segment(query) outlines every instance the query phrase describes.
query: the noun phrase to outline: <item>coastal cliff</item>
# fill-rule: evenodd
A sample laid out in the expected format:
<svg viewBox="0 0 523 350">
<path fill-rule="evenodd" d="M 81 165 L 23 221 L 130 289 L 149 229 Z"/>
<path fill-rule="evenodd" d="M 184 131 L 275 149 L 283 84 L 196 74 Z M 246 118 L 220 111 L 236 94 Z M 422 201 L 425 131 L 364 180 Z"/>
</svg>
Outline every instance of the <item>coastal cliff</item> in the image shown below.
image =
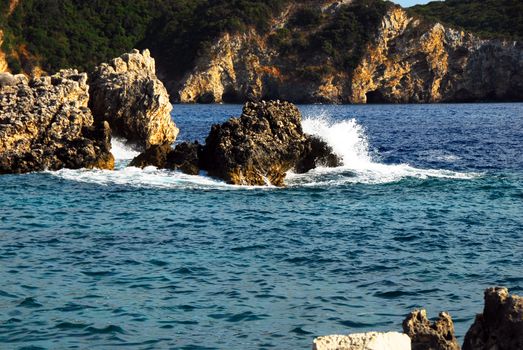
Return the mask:
<svg viewBox="0 0 523 350">
<path fill-rule="evenodd" d="M 179 84 L 179 102 L 233 102 L 266 98 L 278 98 L 300 102 L 346 103 L 407 103 L 494 100 L 518 100 L 523 98 L 523 44 L 514 41 L 484 40 L 466 32 L 411 16 L 402 8 L 393 5 L 381 20 L 378 30 L 364 50 L 361 59 L 353 69 L 336 66 L 323 70 L 310 62 L 318 61 L 329 68 L 329 58 L 321 55 L 300 57 L 298 65 L 289 66 L 289 61 L 270 41 L 271 35 L 261 35 L 254 31 L 235 35 L 225 34 L 213 45 L 208 54 L 199 59 L 195 68 Z M 309 75 L 298 74 L 298 66 L 312 68 Z M 289 15 L 281 20 L 279 29 L 285 28 Z"/>
<path fill-rule="evenodd" d="M 59 3 L 37 0 L 32 2 L 3 0 L 0 6 L 0 70 L 33 76 L 70 67 L 91 72 L 97 65 L 134 48 L 149 49 L 157 61 L 158 75 L 165 85 L 173 102 L 192 103 L 240 103 L 265 99 L 280 99 L 298 103 L 418 103 L 476 101 L 508 101 L 523 100 L 523 49 L 521 29 L 517 25 L 507 26 L 499 22 L 516 23 L 520 5 L 506 1 L 495 4 L 472 0 L 464 4 L 455 1 L 423 6 L 408 10 L 383 0 L 309 0 L 305 1 L 281 0 L 244 1 L 236 7 L 233 3 L 202 0 L 192 3 L 168 1 L 138 0 L 132 4 L 120 0 L 111 2 L 103 0 L 96 6 L 65 0 Z M 489 23 L 488 35 L 479 29 L 481 23 Z M 55 23 L 55 18 L 68 17 L 67 23 Z M 455 19 L 450 13 L 455 7 L 460 16 Z"/>
</svg>

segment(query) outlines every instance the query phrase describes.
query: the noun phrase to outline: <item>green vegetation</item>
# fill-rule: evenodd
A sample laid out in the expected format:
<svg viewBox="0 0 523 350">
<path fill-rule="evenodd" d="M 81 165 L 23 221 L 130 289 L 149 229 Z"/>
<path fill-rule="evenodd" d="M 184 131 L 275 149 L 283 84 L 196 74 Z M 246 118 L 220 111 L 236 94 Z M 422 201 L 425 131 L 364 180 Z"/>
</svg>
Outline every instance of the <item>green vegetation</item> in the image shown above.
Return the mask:
<svg viewBox="0 0 523 350">
<path fill-rule="evenodd" d="M 171 65 L 172 71 L 179 74 L 192 64 L 197 53 L 206 48 L 222 31 L 241 31 L 251 25 L 262 31 L 268 29 L 269 18 L 289 0 L 132 0 L 22 0 L 12 15 L 7 18 L 9 0 L 0 0 L 0 25 L 6 30 L 8 38 L 3 47 L 6 52 L 22 45 L 27 45 L 28 50 L 42 61 L 40 63 L 45 70 L 54 71 L 63 67 L 74 67 L 87 70 L 98 64 L 133 48 L 151 47 L 155 55 Z"/>
<path fill-rule="evenodd" d="M 443 2 L 432 2 L 426 5 L 417 5 L 410 10 L 419 15 L 470 31 L 478 34 L 483 37 L 490 38 L 505 38 L 519 40 L 523 40 L 523 1 L 519 0 L 447 0 Z"/>
<path fill-rule="evenodd" d="M 27 62 L 40 65 L 49 73 L 65 66 L 86 70 L 133 48 L 150 48 L 165 73 L 174 81 L 192 67 L 196 58 L 204 53 L 222 32 L 243 32 L 254 27 L 259 33 L 270 34 L 270 42 L 278 49 L 285 64 L 299 74 L 315 79 L 334 69 L 350 70 L 354 68 L 387 9 L 392 3 L 381 0 L 356 0 L 342 7 L 334 14 L 320 11 L 321 2 L 304 4 L 297 0 L 61 0 L 21 0 L 12 14 L 8 16 L 10 0 L 0 0 L 0 27 L 5 33 L 2 50 L 7 53 L 10 67 L 15 72 L 22 70 Z M 412 8 L 415 13 L 476 32 L 489 37 L 498 36 L 523 39 L 523 2 L 519 0 L 448 0 Z M 274 31 L 271 27 L 273 17 L 291 2 L 299 8 L 284 27 Z"/>
<path fill-rule="evenodd" d="M 380 22 L 387 10 L 393 4 L 380 0 L 354 0 L 351 4 L 342 6 L 338 10 L 334 15 L 327 13 L 322 13 L 319 8 L 308 8 L 297 11 L 286 27 L 278 30 L 271 37 L 272 42 L 293 67 L 300 67 L 299 62 L 307 61 L 308 65 L 297 69 L 298 73 L 308 79 L 318 79 L 327 72 L 337 69 L 343 69 L 349 71 L 355 68 L 361 57 L 366 46 L 377 30 Z"/>
</svg>

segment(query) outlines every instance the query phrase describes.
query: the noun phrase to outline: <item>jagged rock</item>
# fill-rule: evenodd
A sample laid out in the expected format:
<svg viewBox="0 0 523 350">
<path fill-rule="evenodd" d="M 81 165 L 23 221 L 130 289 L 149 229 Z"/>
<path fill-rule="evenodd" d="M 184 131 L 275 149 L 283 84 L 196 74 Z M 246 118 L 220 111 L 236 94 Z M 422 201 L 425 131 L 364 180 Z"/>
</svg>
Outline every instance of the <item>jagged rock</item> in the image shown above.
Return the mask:
<svg viewBox="0 0 523 350">
<path fill-rule="evenodd" d="M 444 312 L 439 314 L 439 319 L 433 323 L 430 322 L 427 317 L 426 310 L 416 310 L 411 312 L 403 322 L 403 330 L 412 340 L 412 350 L 459 350 L 460 348 L 454 333 L 454 327 L 453 322 L 449 314 Z"/>
<path fill-rule="evenodd" d="M 95 69 L 91 76 L 90 91 L 91 99 L 89 104 L 96 120 L 106 120 L 110 123 L 115 136 L 124 137 L 130 142 L 138 145 L 145 149 L 154 145 L 171 144 L 175 141 L 178 131 L 170 115 L 172 108 L 167 91 L 162 83 L 156 76 L 155 63 L 148 50 L 141 52 L 135 50 L 115 59 L 110 63 L 101 65 Z"/>
<path fill-rule="evenodd" d="M 328 167 L 337 167 L 342 165 L 342 159 L 334 153 L 332 148 L 325 141 L 318 137 L 309 135 L 308 134 L 304 152 L 293 170 L 297 173 L 305 173 L 319 166 Z"/>
<path fill-rule="evenodd" d="M 313 343 L 313 350 L 411 350 L 411 340 L 407 335 L 393 332 L 385 333 L 380 333 L 372 332 L 370 333 L 354 334 L 345 336 L 341 335 L 335 335 L 320 337 L 316 338 Z"/>
<path fill-rule="evenodd" d="M 113 169 L 115 160 L 110 152 L 110 141 L 111 135 L 109 125 L 103 122 L 94 124 L 92 115 L 87 106 L 89 97 L 86 74 L 80 74 L 75 70 L 63 70 L 52 76 L 29 79 L 22 75 L 10 76 L 3 74 L 0 85 L 0 173 L 22 173 L 47 169 L 54 170 L 65 168 L 92 168 Z"/>
<path fill-rule="evenodd" d="M 509 295 L 508 288 L 487 288 L 484 296 L 485 302 L 483 314 L 477 315 L 474 323 L 467 333 L 464 341 L 463 350 L 518 350 L 523 349 L 523 297 L 513 295 Z"/>
<path fill-rule="evenodd" d="M 221 125 L 214 125 L 207 139 L 203 152 L 202 164 L 204 169 L 208 171 L 209 175 L 218 177 L 232 184 L 245 185 L 268 185 L 283 186 L 286 172 L 294 167 L 304 152 L 307 139 L 301 128 L 301 115 L 296 106 L 286 102 L 273 101 L 269 102 L 263 101 L 259 103 L 247 103 L 240 118 L 233 118 Z"/>
<path fill-rule="evenodd" d="M 149 166 L 154 166 L 158 168 L 164 169 L 179 170 L 187 174 L 194 175 L 198 175 L 200 170 L 199 159 L 202 146 L 197 143 L 199 142 L 189 143 L 185 142 L 180 144 L 179 144 L 173 149 L 170 144 L 165 144 L 151 147 L 131 161 L 130 166 L 143 168 Z"/>
</svg>

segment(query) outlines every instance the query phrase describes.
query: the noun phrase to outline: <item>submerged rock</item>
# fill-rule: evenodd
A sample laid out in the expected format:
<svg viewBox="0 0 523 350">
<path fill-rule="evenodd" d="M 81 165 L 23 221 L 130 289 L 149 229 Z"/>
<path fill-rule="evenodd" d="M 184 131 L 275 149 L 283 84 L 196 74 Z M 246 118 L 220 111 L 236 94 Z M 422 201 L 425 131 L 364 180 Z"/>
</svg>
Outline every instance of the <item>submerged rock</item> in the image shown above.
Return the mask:
<svg viewBox="0 0 523 350">
<path fill-rule="evenodd" d="M 440 313 L 438 320 L 433 323 L 430 322 L 427 317 L 426 310 L 416 310 L 411 312 L 403 322 L 403 330 L 412 340 L 412 350 L 459 350 L 460 347 L 455 336 L 453 322 L 449 314 L 444 312 Z"/>
<path fill-rule="evenodd" d="M 81 74 L 74 70 L 63 70 L 52 76 L 29 79 L 22 75 L 12 76 L 3 73 L 0 86 L 0 173 L 19 173 L 66 168 L 92 168 L 113 169 L 115 160 L 110 152 L 111 131 L 108 124 L 102 121 L 94 124 L 93 117 L 88 107 L 89 94 L 86 74 Z"/>
<path fill-rule="evenodd" d="M 477 315 L 474 323 L 467 333 L 464 341 L 463 350 L 510 350 L 523 349 L 523 297 L 510 295 L 507 288 L 490 288 L 485 291 L 484 297 L 485 301 L 483 314 Z"/>
<path fill-rule="evenodd" d="M 395 332 L 381 333 L 372 332 L 370 333 L 354 334 L 345 336 L 341 335 L 335 335 L 320 337 L 316 338 L 313 343 L 313 350 L 411 350 L 411 340 L 407 335 Z"/>
<path fill-rule="evenodd" d="M 154 166 L 161 169 L 179 170 L 190 175 L 197 175 L 200 170 L 199 159 L 202 146 L 197 143 L 199 142 L 189 143 L 186 142 L 179 144 L 173 149 L 170 144 L 165 144 L 156 146 L 152 146 L 131 161 L 130 166 L 144 168 L 148 166 Z"/>
<path fill-rule="evenodd" d="M 247 103 L 244 107 L 241 117 L 232 119 L 221 125 L 214 125 L 206 141 L 202 156 L 202 167 L 208 171 L 209 175 L 218 177 L 230 183 L 240 185 L 268 185 L 283 186 L 286 172 L 298 166 L 302 172 L 312 169 L 316 160 L 329 158 L 329 156 L 319 154 L 321 147 L 312 146 L 322 143 L 309 138 L 302 130 L 301 121 L 301 114 L 296 106 L 288 102 L 272 101 L 262 101 L 258 103 Z M 323 150 L 327 150 L 328 146 L 323 145 Z"/>
<path fill-rule="evenodd" d="M 96 120 L 107 120 L 114 131 L 115 136 L 122 137 L 135 144 L 145 149 L 155 145 L 171 144 L 175 141 L 178 131 L 170 115 L 172 108 L 167 91 L 162 83 L 156 76 L 155 63 L 148 50 L 141 52 L 134 50 L 96 68 L 91 77 L 90 89 L 91 99 L 89 104 Z"/>
</svg>

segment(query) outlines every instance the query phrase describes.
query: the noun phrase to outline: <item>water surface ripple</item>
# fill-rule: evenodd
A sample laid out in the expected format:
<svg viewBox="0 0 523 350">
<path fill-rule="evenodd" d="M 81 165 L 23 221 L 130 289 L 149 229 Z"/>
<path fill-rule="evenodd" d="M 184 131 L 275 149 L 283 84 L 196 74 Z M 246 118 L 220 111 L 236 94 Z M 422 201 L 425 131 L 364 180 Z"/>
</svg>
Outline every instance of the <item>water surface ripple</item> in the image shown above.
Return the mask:
<svg viewBox="0 0 523 350">
<path fill-rule="evenodd" d="M 302 106 L 307 129 L 326 137 L 347 160 L 345 167 L 332 171 L 319 170 L 306 176 L 290 175 L 288 188 L 237 188 L 206 177 L 190 177 L 154 169 L 121 169 L 116 172 L 78 171 L 1 176 L 0 181 L 0 340 L 1 349 L 111 349 L 123 347 L 137 349 L 308 349 L 315 335 L 376 330 L 398 330 L 407 311 L 423 305 L 432 316 L 445 309 L 452 314 L 461 338 L 482 306 L 482 289 L 494 285 L 506 286 L 523 295 L 523 104 L 481 104 L 471 105 L 371 106 Z M 180 140 L 203 139 L 211 124 L 240 113 L 240 106 L 175 106 L 174 117 L 182 131 Z"/>
</svg>

